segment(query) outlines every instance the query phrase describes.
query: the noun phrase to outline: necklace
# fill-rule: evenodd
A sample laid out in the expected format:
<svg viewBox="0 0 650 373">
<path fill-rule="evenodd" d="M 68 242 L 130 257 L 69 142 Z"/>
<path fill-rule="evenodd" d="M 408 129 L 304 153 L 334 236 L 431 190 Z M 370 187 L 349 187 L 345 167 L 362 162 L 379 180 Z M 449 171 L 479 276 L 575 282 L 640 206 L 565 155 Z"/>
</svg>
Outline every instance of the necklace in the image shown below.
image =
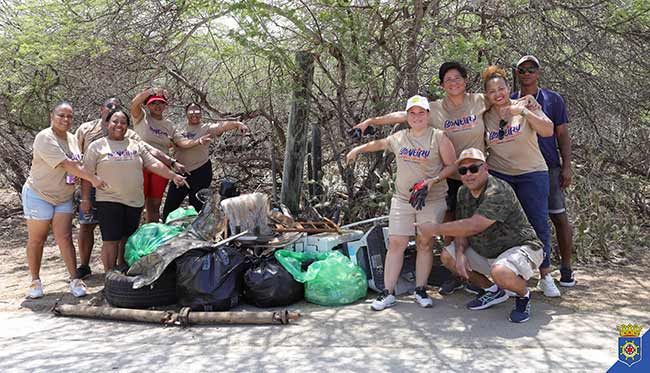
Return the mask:
<svg viewBox="0 0 650 373">
<path fill-rule="evenodd" d="M 539 100 L 538 100 L 541 90 L 542 89 L 538 87 L 537 92 L 535 96 L 535 102 L 536 100 L 539 104 Z M 522 94 L 520 89 L 518 92 L 518 97 L 517 97 L 518 99 L 522 97 Z"/>
</svg>

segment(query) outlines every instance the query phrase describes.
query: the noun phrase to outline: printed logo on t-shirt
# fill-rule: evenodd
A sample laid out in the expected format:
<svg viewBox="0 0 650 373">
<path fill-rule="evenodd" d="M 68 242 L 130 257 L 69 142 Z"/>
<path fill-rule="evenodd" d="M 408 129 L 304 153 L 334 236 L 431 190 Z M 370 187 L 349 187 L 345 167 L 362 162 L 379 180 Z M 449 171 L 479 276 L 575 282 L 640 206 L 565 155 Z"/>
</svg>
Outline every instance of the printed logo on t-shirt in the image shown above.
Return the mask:
<svg viewBox="0 0 650 373">
<path fill-rule="evenodd" d="M 181 136 L 186 139 L 194 139 L 196 137 L 196 133 L 182 133 Z"/>
<path fill-rule="evenodd" d="M 81 161 L 82 157 L 81 154 L 77 153 L 66 153 L 66 155 L 70 160 L 75 161 Z"/>
<path fill-rule="evenodd" d="M 469 115 L 453 120 L 446 120 L 443 125 L 444 130 L 454 132 L 458 132 L 468 130 L 472 128 L 476 125 L 477 121 L 477 115 Z"/>
<path fill-rule="evenodd" d="M 130 150 L 126 149 L 128 150 L 122 150 L 108 153 L 107 156 L 107 160 L 119 161 L 133 160 L 138 154 L 138 150 Z"/>
<path fill-rule="evenodd" d="M 428 159 L 430 155 L 430 150 L 426 150 L 419 147 L 416 148 L 402 147 L 398 154 L 399 158 L 408 161 L 414 161 L 419 162 L 424 161 Z"/>
<path fill-rule="evenodd" d="M 170 137 L 169 136 L 166 131 L 164 131 L 160 129 L 152 127 L 153 126 L 149 125 L 149 128 L 152 133 L 158 136 Z"/>
<path fill-rule="evenodd" d="M 517 123 L 511 124 L 512 123 L 507 123 L 502 130 L 490 131 L 487 132 L 487 139 L 490 144 L 495 144 L 507 142 L 512 141 L 521 134 L 521 123 Z"/>
</svg>

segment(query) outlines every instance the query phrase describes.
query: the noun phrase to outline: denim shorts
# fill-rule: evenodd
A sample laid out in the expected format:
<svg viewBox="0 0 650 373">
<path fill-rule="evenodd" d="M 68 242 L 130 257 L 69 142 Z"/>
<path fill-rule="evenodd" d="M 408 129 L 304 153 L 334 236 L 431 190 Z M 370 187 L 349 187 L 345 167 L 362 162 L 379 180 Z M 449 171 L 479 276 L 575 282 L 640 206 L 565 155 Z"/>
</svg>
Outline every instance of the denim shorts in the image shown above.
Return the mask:
<svg viewBox="0 0 650 373">
<path fill-rule="evenodd" d="M 44 220 L 52 220 L 55 213 L 66 213 L 73 214 L 73 205 L 72 198 L 61 204 L 57 205 L 53 205 L 43 199 L 35 192 L 25 184 L 22 189 L 21 197 L 23 206 L 24 215 L 25 219 Z"/>
<path fill-rule="evenodd" d="M 78 211 L 78 219 L 80 224 L 98 224 L 96 202 L 95 203 L 96 189 L 92 187 L 90 194 L 91 205 L 91 209 L 86 214 L 82 211 L 80 205 Z"/>
<path fill-rule="evenodd" d="M 561 182 L 561 168 L 549 168 L 549 180 L 550 184 L 549 199 L 549 214 L 562 214 L 566 212 L 566 207 L 564 191 L 560 188 Z"/>
</svg>

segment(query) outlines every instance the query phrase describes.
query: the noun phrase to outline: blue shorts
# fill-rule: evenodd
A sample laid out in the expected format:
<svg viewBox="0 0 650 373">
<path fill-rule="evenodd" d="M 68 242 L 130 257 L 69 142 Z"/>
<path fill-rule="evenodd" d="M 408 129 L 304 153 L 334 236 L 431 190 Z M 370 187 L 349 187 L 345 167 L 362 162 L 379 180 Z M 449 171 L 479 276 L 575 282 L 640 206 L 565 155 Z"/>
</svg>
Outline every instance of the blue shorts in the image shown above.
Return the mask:
<svg viewBox="0 0 650 373">
<path fill-rule="evenodd" d="M 64 213 L 73 214 L 73 205 L 72 198 L 61 204 L 57 205 L 53 205 L 43 199 L 35 192 L 25 184 L 22 189 L 21 197 L 23 206 L 24 215 L 25 219 L 44 220 L 52 220 L 55 213 Z"/>
<path fill-rule="evenodd" d="M 78 212 L 78 219 L 80 224 L 98 224 L 99 222 L 97 218 L 97 210 L 95 198 L 96 196 L 96 189 L 93 187 L 90 192 L 91 208 L 88 213 L 84 213 L 79 205 Z"/>
<path fill-rule="evenodd" d="M 549 180 L 550 184 L 549 199 L 549 214 L 553 215 L 556 214 L 564 214 L 566 211 L 566 207 L 564 191 L 560 188 L 561 182 L 561 168 L 549 168 Z"/>
</svg>

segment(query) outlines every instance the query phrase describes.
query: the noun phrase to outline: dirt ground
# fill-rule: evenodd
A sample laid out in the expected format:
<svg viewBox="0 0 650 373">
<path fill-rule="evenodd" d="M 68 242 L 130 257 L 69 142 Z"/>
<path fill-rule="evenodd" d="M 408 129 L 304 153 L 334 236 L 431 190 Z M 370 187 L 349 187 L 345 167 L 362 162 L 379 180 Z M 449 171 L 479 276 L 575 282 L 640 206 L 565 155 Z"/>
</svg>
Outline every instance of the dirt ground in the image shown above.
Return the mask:
<svg viewBox="0 0 650 373">
<path fill-rule="evenodd" d="M 58 301 L 68 304 L 102 304 L 101 292 L 104 278 L 99 257 L 100 246 L 99 229 L 96 230 L 96 240 L 91 263 L 93 273 L 87 280 L 89 295 L 80 299 L 75 298 L 69 293 L 68 274 L 55 244 L 50 234 L 44 250 L 41 273 L 45 291 L 45 297 L 35 300 L 26 299 L 25 295 L 29 283 L 29 279 L 25 249 L 27 234 L 20 204 L 14 193 L 0 189 L 0 284 L 0 312 L 30 311 L 35 312 L 47 312 Z M 545 298 L 540 294 L 535 299 L 555 305 L 566 307 L 575 311 L 611 312 L 632 317 L 637 315 L 646 318 L 645 322 L 650 323 L 650 258 L 647 247 L 640 247 L 626 257 L 631 259 L 621 260 L 616 263 L 595 263 L 575 265 L 577 284 L 574 288 L 561 288 L 563 296 L 555 299 Z M 435 300 L 441 301 L 441 298 L 433 288 L 430 293 Z M 73 230 L 75 241 L 78 229 L 76 221 Z M 558 270 L 553 272 L 554 277 L 559 278 Z M 531 287 L 536 283 L 531 279 Z"/>
</svg>

